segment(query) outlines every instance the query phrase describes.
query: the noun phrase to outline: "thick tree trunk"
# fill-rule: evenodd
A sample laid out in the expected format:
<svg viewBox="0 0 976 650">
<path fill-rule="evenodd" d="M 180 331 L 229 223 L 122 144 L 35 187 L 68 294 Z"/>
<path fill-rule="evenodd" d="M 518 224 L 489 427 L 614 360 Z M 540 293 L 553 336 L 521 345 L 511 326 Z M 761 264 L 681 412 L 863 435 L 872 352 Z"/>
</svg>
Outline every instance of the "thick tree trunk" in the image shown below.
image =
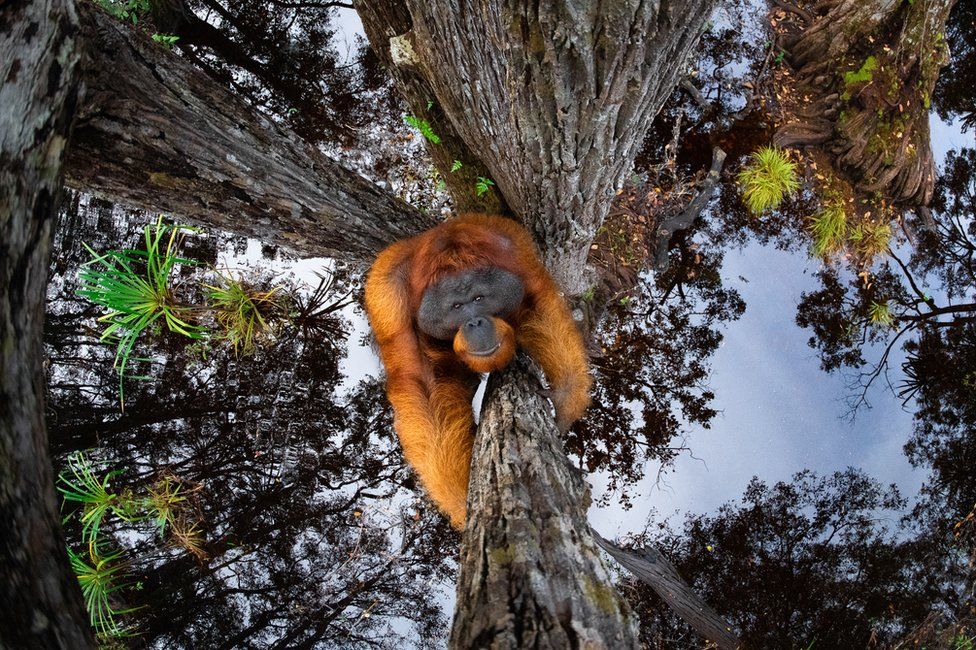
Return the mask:
<svg viewBox="0 0 976 650">
<path fill-rule="evenodd" d="M 320 255 L 368 260 L 388 244 L 431 227 L 436 222 L 355 173 L 345 169 L 283 127 L 272 122 L 202 73 L 139 33 L 86 2 L 79 5 L 85 54 L 82 64 L 88 99 L 80 108 L 72 142 L 65 164 L 68 185 L 147 210 L 169 212 L 180 218 L 275 243 L 307 256 Z"/>
<path fill-rule="evenodd" d="M 3 528 L 0 540 L 0 648 L 84 648 L 93 646 L 76 579 L 70 570 L 61 531 L 43 417 L 42 328 L 51 226 L 61 192 L 61 158 L 68 139 L 79 87 L 76 50 L 77 16 L 67 0 L 39 0 L 32 2 L 10 2 L 0 5 L 0 238 L 0 514 Z"/>
<path fill-rule="evenodd" d="M 636 629 L 628 607 L 612 585 L 587 524 L 588 493 L 579 471 L 571 465 L 562 447 L 548 402 L 540 394 L 540 372 L 522 354 L 510 368 L 491 377 L 473 456 L 467 521 L 464 533 L 456 608 L 450 648 L 637 648 Z"/>
<path fill-rule="evenodd" d="M 928 108 L 940 68 L 949 60 L 944 34 L 945 25 L 955 0 L 912 2 L 904 0 L 823 0 L 813 5 L 820 14 L 790 47 L 792 65 L 797 69 L 798 93 L 815 99 L 777 132 L 775 140 L 779 146 L 824 145 L 835 158 L 838 168 L 846 172 L 864 194 L 879 192 L 897 203 L 925 206 L 931 199 L 934 187 L 935 169 L 930 143 Z"/>
<path fill-rule="evenodd" d="M 606 3 L 526 2 L 506 3 L 495 0 L 456 0 L 441 2 L 407 0 L 413 29 L 395 42 L 402 66 L 413 67 L 434 92 L 434 100 L 467 146 L 481 159 L 514 213 L 536 234 L 548 267 L 565 290 L 573 295 L 586 288 L 582 272 L 593 236 L 607 214 L 615 190 L 630 167 L 655 114 L 676 85 L 714 3 L 710 0 L 645 2 L 625 0 Z"/>
<path fill-rule="evenodd" d="M 561 2 L 515 3 L 475 0 L 432 3 L 408 0 L 409 14 L 397 3 L 386 0 L 360 0 L 356 3 L 373 46 L 388 66 L 412 109 L 430 120 L 443 143 L 427 145 L 442 172 L 452 158 L 470 154 L 480 161 L 516 216 L 534 232 L 549 270 L 568 293 L 577 293 L 587 285 L 583 271 L 592 238 L 605 217 L 620 179 L 630 168 L 654 115 L 674 88 L 713 4 L 711 0 L 653 3 L 626 1 L 575 6 Z M 521 363 L 490 382 L 476 444 L 451 647 L 632 647 L 637 644 L 633 622 L 610 582 L 587 526 L 585 488 L 565 457 L 548 404 L 536 394 L 538 378 Z M 451 191 L 459 205 L 465 202 L 464 186 Z"/>
</svg>

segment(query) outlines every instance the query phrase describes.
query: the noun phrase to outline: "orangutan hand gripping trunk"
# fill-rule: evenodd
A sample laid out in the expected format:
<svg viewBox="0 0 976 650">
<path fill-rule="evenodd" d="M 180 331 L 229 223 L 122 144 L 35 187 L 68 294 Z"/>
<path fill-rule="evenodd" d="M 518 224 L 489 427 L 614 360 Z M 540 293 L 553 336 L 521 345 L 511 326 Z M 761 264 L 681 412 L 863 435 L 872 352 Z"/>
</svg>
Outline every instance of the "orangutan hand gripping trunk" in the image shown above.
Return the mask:
<svg viewBox="0 0 976 650">
<path fill-rule="evenodd" d="M 418 474 L 430 496 L 458 529 L 463 528 L 474 430 L 472 399 L 479 383 L 479 374 L 501 369 L 511 361 L 518 346 L 540 363 L 549 382 L 558 426 L 563 432 L 582 415 L 589 403 L 590 378 L 584 343 L 559 289 L 539 260 L 530 234 L 515 222 L 499 216 L 461 215 L 411 239 L 395 243 L 380 254 L 370 270 L 366 284 L 366 308 L 387 374 L 387 393 L 394 409 L 394 424 L 406 458 Z"/>
</svg>

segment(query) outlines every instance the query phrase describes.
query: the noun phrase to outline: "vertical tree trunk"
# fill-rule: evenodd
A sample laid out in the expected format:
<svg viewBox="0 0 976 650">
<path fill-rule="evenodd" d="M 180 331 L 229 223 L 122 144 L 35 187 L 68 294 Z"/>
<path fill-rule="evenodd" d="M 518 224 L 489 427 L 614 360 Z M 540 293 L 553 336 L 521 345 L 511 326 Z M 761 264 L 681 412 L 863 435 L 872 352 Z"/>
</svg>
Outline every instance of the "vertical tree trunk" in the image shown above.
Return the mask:
<svg viewBox="0 0 976 650">
<path fill-rule="evenodd" d="M 61 191 L 61 158 L 68 139 L 79 88 L 76 51 L 77 17 L 69 0 L 39 0 L 32 2 L 7 2 L 0 6 L 0 202 L 0 474 L 0 521 L 4 522 L 0 542 L 0 646 L 7 648 L 87 648 L 92 644 L 76 580 L 69 567 L 59 520 L 43 417 L 42 327 L 51 225 Z"/>
<path fill-rule="evenodd" d="M 589 530 L 587 520 L 588 492 L 578 469 L 571 465 L 562 447 L 547 400 L 540 396 L 540 372 L 521 353 L 513 366 L 491 377 L 475 447 L 456 605 L 450 648 L 638 648 L 636 629 L 630 611 L 613 586 Z"/>
<path fill-rule="evenodd" d="M 714 3 L 710 0 L 645 2 L 624 0 L 602 3 L 574 3 L 552 0 L 540 3 L 461 0 L 438 2 L 408 0 L 413 30 L 395 41 L 402 66 L 413 67 L 435 93 L 434 100 L 471 151 L 481 159 L 514 213 L 532 230 L 543 249 L 545 263 L 567 293 L 576 294 L 586 288 L 582 272 L 593 236 L 606 215 L 617 187 L 630 167 L 654 117 L 683 74 L 688 54 L 694 48 Z M 391 43 L 373 45 L 389 50 Z"/>
<path fill-rule="evenodd" d="M 798 94 L 812 97 L 811 103 L 776 133 L 775 140 L 779 146 L 824 145 L 835 158 L 837 167 L 848 174 L 863 194 L 878 192 L 896 202 L 911 205 L 927 205 L 934 190 L 935 167 L 931 150 L 928 109 L 940 68 L 949 60 L 944 33 L 946 22 L 955 0 L 908 1 L 904 0 L 824 0 L 813 5 L 820 14 L 790 47 L 791 61 L 797 72 Z"/>
</svg>

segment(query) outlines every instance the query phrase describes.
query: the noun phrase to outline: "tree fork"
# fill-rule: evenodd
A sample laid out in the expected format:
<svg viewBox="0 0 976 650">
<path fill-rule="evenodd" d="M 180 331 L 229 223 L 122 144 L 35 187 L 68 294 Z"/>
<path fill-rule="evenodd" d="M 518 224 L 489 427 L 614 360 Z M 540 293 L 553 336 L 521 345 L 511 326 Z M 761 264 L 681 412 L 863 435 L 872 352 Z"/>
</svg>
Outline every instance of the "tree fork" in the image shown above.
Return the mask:
<svg viewBox="0 0 976 650">
<path fill-rule="evenodd" d="M 608 211 L 616 189 L 630 168 L 653 119 L 682 76 L 687 55 L 694 48 L 714 4 L 713 0 L 642 2 L 638 0 L 578 4 L 555 0 L 507 3 L 494 0 L 453 0 L 433 3 L 422 0 L 408 0 L 415 67 L 436 95 L 437 103 L 464 142 L 484 162 L 507 203 L 540 243 L 544 262 L 562 288 L 572 296 L 582 292 L 588 284 L 582 273 L 593 237 Z"/>
</svg>

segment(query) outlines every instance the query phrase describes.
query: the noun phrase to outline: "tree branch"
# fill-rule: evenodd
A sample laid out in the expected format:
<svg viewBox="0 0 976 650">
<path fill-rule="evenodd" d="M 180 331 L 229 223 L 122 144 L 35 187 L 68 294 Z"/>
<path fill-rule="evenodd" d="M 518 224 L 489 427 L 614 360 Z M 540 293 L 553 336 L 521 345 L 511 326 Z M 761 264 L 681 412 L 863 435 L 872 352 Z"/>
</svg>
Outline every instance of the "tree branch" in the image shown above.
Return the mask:
<svg viewBox="0 0 976 650">
<path fill-rule="evenodd" d="M 652 547 L 645 547 L 641 549 L 625 549 L 605 539 L 596 531 L 591 529 L 594 541 L 610 555 L 643 582 L 649 585 L 660 598 L 679 616 L 704 638 L 715 643 L 720 650 L 734 650 L 740 647 L 741 642 L 732 631 L 731 626 L 716 612 L 703 601 L 681 577 L 676 568 L 660 551 Z"/>
<path fill-rule="evenodd" d="M 656 231 L 657 242 L 654 260 L 655 271 L 660 274 L 667 270 L 669 263 L 668 253 L 671 237 L 678 231 L 688 229 L 700 215 L 711 199 L 718 185 L 726 154 L 720 147 L 716 146 L 713 150 L 713 154 L 711 166 L 707 176 L 696 194 L 682 212 L 667 219 L 660 224 Z"/>
<path fill-rule="evenodd" d="M 87 2 L 78 4 L 85 50 L 82 66 L 88 99 L 80 106 L 74 136 L 65 163 L 66 182 L 73 187 L 146 210 L 167 212 L 194 222 L 271 242 L 306 256 L 320 255 L 367 261 L 388 244 L 431 227 L 436 222 L 354 172 L 345 169 L 288 130 L 253 109 L 198 70 Z"/>
</svg>

